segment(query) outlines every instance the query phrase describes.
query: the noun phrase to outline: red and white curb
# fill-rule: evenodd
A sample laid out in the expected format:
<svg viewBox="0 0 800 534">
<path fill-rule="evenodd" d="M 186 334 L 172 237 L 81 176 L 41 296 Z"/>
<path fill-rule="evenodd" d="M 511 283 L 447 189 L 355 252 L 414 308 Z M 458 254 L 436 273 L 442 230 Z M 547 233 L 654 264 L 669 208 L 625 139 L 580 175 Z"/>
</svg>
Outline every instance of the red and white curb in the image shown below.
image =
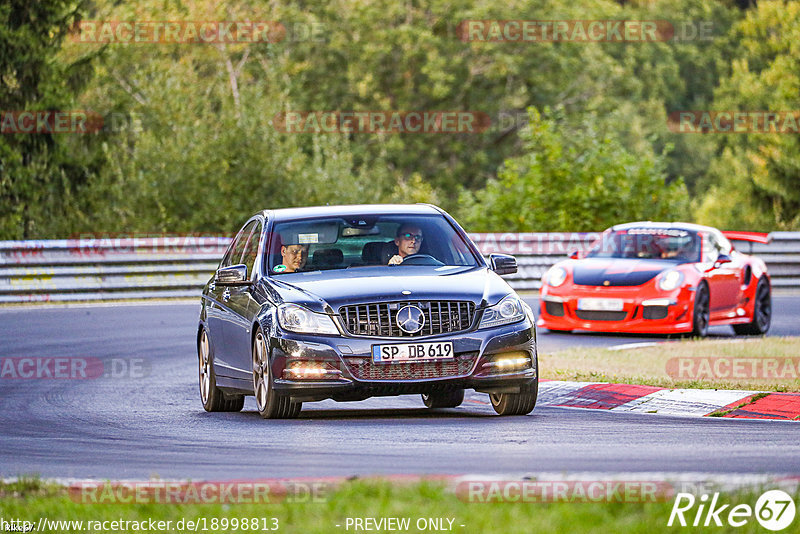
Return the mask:
<svg viewBox="0 0 800 534">
<path fill-rule="evenodd" d="M 650 386 L 604 383 L 542 380 L 539 386 L 539 406 L 551 406 L 608 410 L 616 412 L 628 412 L 705 417 L 718 412 L 727 412 L 719 417 L 727 418 L 766 419 L 800 421 L 800 393 L 775 393 L 752 391 L 701 389 L 672 389 Z"/>
</svg>

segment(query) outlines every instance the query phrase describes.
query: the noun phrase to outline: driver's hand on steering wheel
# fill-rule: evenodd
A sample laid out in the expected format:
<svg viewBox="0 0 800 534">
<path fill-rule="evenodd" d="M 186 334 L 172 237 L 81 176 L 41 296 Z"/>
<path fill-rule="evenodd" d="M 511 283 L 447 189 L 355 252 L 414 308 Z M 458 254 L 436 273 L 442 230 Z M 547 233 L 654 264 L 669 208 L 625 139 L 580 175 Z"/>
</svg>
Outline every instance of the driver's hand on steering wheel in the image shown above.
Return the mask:
<svg viewBox="0 0 800 534">
<path fill-rule="evenodd" d="M 398 254 L 393 256 L 389 259 L 388 265 L 398 265 L 402 263 L 403 262 L 403 258 Z"/>
</svg>

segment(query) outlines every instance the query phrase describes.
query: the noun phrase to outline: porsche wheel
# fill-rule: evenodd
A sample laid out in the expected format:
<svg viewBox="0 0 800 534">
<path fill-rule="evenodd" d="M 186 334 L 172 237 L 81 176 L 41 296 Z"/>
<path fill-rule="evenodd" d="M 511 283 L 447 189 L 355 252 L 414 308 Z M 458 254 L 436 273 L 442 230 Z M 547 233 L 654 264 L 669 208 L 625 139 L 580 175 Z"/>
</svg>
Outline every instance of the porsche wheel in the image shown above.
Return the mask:
<svg viewBox="0 0 800 534">
<path fill-rule="evenodd" d="M 509 393 L 504 393 L 490 394 L 490 400 L 493 408 L 498 415 L 525 415 L 533 411 L 537 400 L 538 392 L 538 378 L 534 383 L 533 387 L 528 391 L 513 394 Z"/>
<path fill-rule="evenodd" d="M 264 419 L 284 419 L 297 417 L 301 410 L 302 403 L 292 401 L 290 397 L 277 395 L 273 387 L 273 379 L 269 361 L 267 343 L 262 331 L 258 329 L 254 340 L 252 353 L 253 371 L 253 384 L 258 412 Z"/>
<path fill-rule="evenodd" d="M 243 408 L 244 402 L 244 395 L 227 395 L 217 387 L 213 363 L 213 356 L 209 339 L 206 329 L 203 328 L 198 340 L 199 384 L 200 394 L 204 409 L 209 412 L 222 412 L 227 411 L 232 412 L 239 411 Z"/>
<path fill-rule="evenodd" d="M 697 289 L 694 299 L 693 322 L 692 321 L 693 328 L 691 333 L 694 337 L 703 338 L 707 336 L 709 327 L 710 317 L 710 300 L 708 288 L 705 284 L 700 284 Z"/>
<path fill-rule="evenodd" d="M 464 399 L 464 390 L 455 390 L 457 391 L 441 392 L 435 392 L 421 395 L 424 405 L 428 408 L 453 408 L 461 405 Z"/>
<path fill-rule="evenodd" d="M 762 335 L 766 333 L 770 327 L 772 311 L 771 294 L 769 283 L 765 278 L 761 278 L 757 284 L 754 306 L 754 311 L 752 321 L 747 324 L 733 326 L 735 333 L 739 335 Z"/>
</svg>

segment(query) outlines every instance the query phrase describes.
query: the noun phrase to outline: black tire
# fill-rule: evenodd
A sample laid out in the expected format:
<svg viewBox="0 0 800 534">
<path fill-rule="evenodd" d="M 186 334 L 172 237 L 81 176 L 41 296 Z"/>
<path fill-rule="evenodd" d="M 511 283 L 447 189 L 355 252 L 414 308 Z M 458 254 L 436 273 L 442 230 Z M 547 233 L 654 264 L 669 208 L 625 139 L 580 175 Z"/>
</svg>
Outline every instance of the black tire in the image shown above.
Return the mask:
<svg viewBox="0 0 800 534">
<path fill-rule="evenodd" d="M 691 334 L 693 337 L 703 338 L 707 336 L 709 328 L 710 316 L 710 297 L 708 287 L 704 284 L 700 284 L 695 293 L 693 309 L 692 326 L 693 326 Z"/>
<path fill-rule="evenodd" d="M 498 415 L 525 415 L 530 413 L 535 407 L 538 395 L 538 376 L 532 386 L 528 391 L 513 394 L 509 393 L 490 394 L 490 400 L 493 408 Z"/>
<path fill-rule="evenodd" d="M 217 387 L 213 361 L 213 350 L 206 329 L 202 328 L 198 340 L 199 380 L 200 397 L 204 408 L 208 412 L 238 412 L 244 407 L 244 395 L 227 395 Z"/>
<path fill-rule="evenodd" d="M 424 405 L 428 408 L 434 409 L 439 408 L 454 408 L 462 404 L 464 399 L 465 390 L 454 390 L 456 391 L 440 392 L 434 392 L 421 395 Z"/>
<path fill-rule="evenodd" d="M 753 320 L 749 324 L 736 325 L 732 326 L 736 334 L 741 335 L 763 335 L 770 329 L 772 311 L 771 294 L 771 289 L 767 280 L 762 277 L 758 282 L 755 296 Z"/>
<path fill-rule="evenodd" d="M 262 418 L 269 419 L 280 419 L 297 418 L 302 408 L 302 403 L 292 401 L 291 397 L 278 395 L 274 392 L 272 371 L 270 367 L 266 339 L 259 327 L 254 338 L 252 353 L 253 373 L 253 386 L 258 411 Z"/>
</svg>

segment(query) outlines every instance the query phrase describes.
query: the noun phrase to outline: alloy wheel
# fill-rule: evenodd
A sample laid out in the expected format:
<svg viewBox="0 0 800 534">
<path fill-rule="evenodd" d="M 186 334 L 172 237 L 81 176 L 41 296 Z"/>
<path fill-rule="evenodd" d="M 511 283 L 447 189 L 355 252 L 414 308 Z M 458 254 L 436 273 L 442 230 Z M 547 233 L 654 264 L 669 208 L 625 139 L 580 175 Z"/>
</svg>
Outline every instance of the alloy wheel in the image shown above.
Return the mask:
<svg viewBox="0 0 800 534">
<path fill-rule="evenodd" d="M 199 345 L 199 383 L 201 399 L 204 404 L 208 403 L 211 384 L 211 379 L 209 366 L 210 364 L 210 355 L 209 344 L 207 334 L 205 329 L 203 328 Z"/>
</svg>

